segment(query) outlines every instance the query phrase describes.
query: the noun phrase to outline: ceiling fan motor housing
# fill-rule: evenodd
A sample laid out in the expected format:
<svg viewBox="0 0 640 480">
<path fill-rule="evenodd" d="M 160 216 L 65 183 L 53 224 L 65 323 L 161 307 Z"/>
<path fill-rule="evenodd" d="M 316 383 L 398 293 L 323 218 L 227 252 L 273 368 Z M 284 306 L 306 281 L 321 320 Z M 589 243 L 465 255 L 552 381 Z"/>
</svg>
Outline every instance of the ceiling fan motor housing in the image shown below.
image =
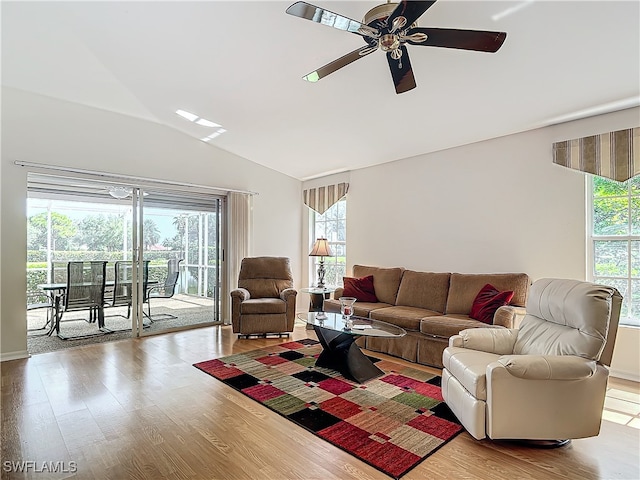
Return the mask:
<svg viewBox="0 0 640 480">
<path fill-rule="evenodd" d="M 392 34 L 385 34 L 380 37 L 379 42 L 380 49 L 386 52 L 389 51 L 396 50 L 400 45 L 400 41 L 398 35 Z"/>
<path fill-rule="evenodd" d="M 405 17 L 397 17 L 394 21 L 394 25 L 388 25 L 387 20 L 398 5 L 398 3 L 386 3 L 377 6 L 368 11 L 364 16 L 362 23 L 380 32 L 376 35 L 368 38 L 365 36 L 364 40 L 372 47 L 376 47 L 385 52 L 391 52 L 393 58 L 397 60 L 403 55 L 399 48 L 405 41 L 404 33 L 409 29 L 417 26 L 417 22 L 415 22 L 407 28 L 403 28 L 407 25 Z M 368 35 L 366 31 L 361 33 Z"/>
<path fill-rule="evenodd" d="M 368 11 L 364 16 L 362 24 L 370 25 L 374 20 L 382 20 L 388 18 L 395 9 L 399 3 L 386 3 L 375 7 Z"/>
</svg>

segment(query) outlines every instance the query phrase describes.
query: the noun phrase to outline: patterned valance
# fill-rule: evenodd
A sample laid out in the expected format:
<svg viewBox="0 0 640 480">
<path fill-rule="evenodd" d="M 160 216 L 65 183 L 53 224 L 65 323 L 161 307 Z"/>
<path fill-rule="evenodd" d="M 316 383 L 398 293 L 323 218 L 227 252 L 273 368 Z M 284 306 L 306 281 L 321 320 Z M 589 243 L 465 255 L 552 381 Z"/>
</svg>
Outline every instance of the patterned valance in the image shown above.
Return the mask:
<svg viewBox="0 0 640 480">
<path fill-rule="evenodd" d="M 559 165 L 623 182 L 636 175 L 640 174 L 640 128 L 635 128 L 559 142 L 553 144 L 553 162 Z"/>
<path fill-rule="evenodd" d="M 327 210 L 347 194 L 349 185 L 348 183 L 340 183 L 338 184 L 308 189 L 303 191 L 303 203 L 320 214 L 324 214 Z"/>
</svg>

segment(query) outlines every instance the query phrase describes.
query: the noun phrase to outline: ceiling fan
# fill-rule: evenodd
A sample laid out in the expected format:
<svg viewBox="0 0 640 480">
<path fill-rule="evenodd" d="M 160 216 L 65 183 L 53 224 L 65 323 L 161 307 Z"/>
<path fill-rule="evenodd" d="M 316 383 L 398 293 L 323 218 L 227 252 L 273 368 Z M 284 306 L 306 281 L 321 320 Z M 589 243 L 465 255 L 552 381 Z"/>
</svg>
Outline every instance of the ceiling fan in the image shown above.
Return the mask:
<svg viewBox="0 0 640 480">
<path fill-rule="evenodd" d="M 367 12 L 362 23 L 300 0 L 288 7 L 285 13 L 362 36 L 366 46 L 357 49 L 303 77 L 307 81 L 314 82 L 361 58 L 370 54 L 379 49 L 385 52 L 397 94 L 403 93 L 417 87 L 407 51 L 406 44 L 422 46 L 430 46 L 489 52 L 494 53 L 502 46 L 507 34 L 502 32 L 418 27 L 416 21 L 436 1 L 410 1 L 404 0 L 399 3 L 388 3 L 377 6 Z"/>
</svg>

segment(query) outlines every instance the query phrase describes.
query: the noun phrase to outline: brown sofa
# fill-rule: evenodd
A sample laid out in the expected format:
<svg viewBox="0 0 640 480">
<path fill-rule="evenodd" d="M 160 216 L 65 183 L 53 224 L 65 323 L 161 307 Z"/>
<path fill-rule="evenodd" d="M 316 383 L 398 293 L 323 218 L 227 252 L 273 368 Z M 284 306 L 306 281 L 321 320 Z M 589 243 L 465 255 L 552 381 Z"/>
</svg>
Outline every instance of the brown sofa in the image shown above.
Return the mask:
<svg viewBox="0 0 640 480">
<path fill-rule="evenodd" d="M 497 326 L 515 328 L 524 316 L 530 282 L 529 275 L 522 273 L 471 274 L 423 272 L 408 270 L 400 267 L 391 268 L 357 265 L 353 267 L 353 277 L 372 276 L 378 303 L 355 302 L 354 315 L 380 320 L 400 326 L 407 331 L 407 335 L 398 339 L 363 337 L 358 340 L 359 344 L 366 349 L 399 357 L 409 361 L 441 368 L 443 351 L 448 345 L 449 338 L 462 330 L 475 327 L 484 328 Z M 495 313 L 492 325 L 471 319 L 469 315 L 475 297 L 485 284 L 490 284 L 500 291 L 511 290 L 515 293 L 509 305 L 501 307 Z M 334 292 L 334 298 L 325 300 L 325 311 L 340 311 L 339 299 L 344 289 L 340 288 Z"/>
</svg>

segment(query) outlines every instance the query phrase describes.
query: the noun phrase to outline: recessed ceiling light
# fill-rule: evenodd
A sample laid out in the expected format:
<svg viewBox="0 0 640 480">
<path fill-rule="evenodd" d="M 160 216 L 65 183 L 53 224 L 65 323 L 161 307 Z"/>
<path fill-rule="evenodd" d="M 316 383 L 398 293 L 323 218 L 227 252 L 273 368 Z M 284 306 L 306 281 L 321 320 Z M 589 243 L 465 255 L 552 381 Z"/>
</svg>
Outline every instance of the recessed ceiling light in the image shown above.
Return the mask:
<svg viewBox="0 0 640 480">
<path fill-rule="evenodd" d="M 186 119 L 193 122 L 194 121 L 199 118 L 198 116 L 189 112 L 182 110 L 176 110 L 175 114 L 176 113 Z"/>
<path fill-rule="evenodd" d="M 210 127 L 220 127 L 220 125 L 205 119 L 201 118 L 197 119 L 199 120 L 195 120 L 195 124 L 196 123 L 203 126 Z"/>
<path fill-rule="evenodd" d="M 219 128 L 217 131 L 206 137 L 200 139 L 203 140 L 201 141 L 208 142 L 213 139 L 226 132 L 227 130 L 223 128 Z"/>
</svg>

